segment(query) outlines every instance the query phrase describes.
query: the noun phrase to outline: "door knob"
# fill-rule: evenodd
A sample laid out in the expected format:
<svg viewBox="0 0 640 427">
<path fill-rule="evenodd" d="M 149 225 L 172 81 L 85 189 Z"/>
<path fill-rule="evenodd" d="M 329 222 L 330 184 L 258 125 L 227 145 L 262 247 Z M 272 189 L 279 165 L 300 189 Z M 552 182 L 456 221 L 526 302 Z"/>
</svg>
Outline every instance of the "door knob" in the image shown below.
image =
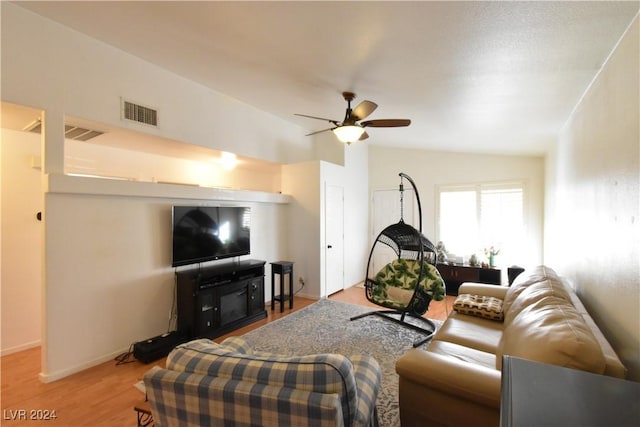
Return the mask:
<svg viewBox="0 0 640 427">
<path fill-rule="evenodd" d="M 332 245 L 328 245 L 327 248 L 330 248 L 328 249 L 332 248 Z"/>
</svg>

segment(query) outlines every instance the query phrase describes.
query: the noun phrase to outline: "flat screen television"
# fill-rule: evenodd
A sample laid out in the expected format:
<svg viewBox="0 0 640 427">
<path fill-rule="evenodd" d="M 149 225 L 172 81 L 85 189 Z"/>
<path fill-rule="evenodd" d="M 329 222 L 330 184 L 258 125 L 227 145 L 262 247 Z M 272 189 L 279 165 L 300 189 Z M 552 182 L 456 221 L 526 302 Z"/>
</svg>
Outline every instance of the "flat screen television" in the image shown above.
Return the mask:
<svg viewBox="0 0 640 427">
<path fill-rule="evenodd" d="M 173 239 L 172 266 L 174 267 L 250 254 L 250 228 L 251 212 L 249 207 L 228 207 L 182 206 L 173 206 L 173 222 L 172 233 Z"/>
</svg>

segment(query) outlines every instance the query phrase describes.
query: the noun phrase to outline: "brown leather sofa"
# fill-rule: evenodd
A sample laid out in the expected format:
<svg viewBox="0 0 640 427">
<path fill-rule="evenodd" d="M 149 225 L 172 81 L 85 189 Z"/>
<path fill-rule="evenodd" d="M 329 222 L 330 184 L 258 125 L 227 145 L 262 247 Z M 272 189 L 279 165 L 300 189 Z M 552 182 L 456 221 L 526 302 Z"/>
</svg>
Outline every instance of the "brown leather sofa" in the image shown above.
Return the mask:
<svg viewBox="0 0 640 427">
<path fill-rule="evenodd" d="M 518 276 L 511 287 L 466 283 L 460 286 L 459 293 L 496 298 L 504 320 L 498 321 L 453 310 L 426 349 L 411 349 L 396 362 L 396 370 L 399 375 L 399 398 L 401 422 L 403 427 L 434 425 L 457 426 L 498 426 L 500 416 L 501 363 L 503 354 L 620 378 L 625 378 L 625 368 L 572 289 L 548 267 L 539 266 Z"/>
</svg>

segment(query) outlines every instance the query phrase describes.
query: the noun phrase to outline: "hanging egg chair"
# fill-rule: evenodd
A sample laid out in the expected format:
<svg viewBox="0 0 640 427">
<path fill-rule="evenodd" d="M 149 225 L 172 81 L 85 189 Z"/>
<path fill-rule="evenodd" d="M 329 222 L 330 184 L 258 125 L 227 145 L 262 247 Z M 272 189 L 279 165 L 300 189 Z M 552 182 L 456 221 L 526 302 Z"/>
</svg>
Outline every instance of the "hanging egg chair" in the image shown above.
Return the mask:
<svg viewBox="0 0 640 427">
<path fill-rule="evenodd" d="M 400 188 L 401 217 L 398 223 L 387 226 L 378 235 L 372 247 L 367 264 L 367 273 L 365 283 L 365 292 L 367 300 L 386 309 L 369 312 L 350 318 L 354 320 L 372 315 L 376 315 L 423 333 L 424 337 L 412 344 L 416 348 L 431 338 L 436 328 L 434 323 L 423 316 L 432 300 L 440 301 L 444 299 L 446 294 L 444 282 L 435 266 L 436 260 L 436 247 L 421 233 L 422 217 L 419 195 L 415 183 L 407 174 L 400 173 L 401 180 Z M 403 218 L 404 178 L 412 185 L 416 198 L 419 216 L 419 230 L 406 223 Z"/>
</svg>

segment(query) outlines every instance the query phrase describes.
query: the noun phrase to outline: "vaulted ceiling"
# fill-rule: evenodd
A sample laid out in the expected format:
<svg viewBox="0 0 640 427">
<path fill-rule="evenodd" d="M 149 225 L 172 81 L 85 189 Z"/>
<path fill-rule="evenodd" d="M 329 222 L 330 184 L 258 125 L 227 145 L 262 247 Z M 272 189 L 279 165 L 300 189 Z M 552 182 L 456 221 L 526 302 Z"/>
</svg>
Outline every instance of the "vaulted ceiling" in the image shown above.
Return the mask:
<svg viewBox="0 0 640 427">
<path fill-rule="evenodd" d="M 329 2 L 231 2 L 213 1 L 191 2 L 149 2 L 48 1 L 42 2 L 17 2 L 21 6 L 208 87 L 301 126 L 301 135 L 328 127 L 326 122 L 294 116 L 295 112 L 342 121 L 346 105 L 340 93 L 346 89 L 357 94 L 354 105 L 367 98 L 380 106 L 369 118 L 409 118 L 413 122 L 408 128 L 370 129 L 367 144 L 454 151 L 541 155 L 553 140 L 637 13 L 640 2 L 587 1 L 511 2 L 395 2 Z"/>
</svg>

